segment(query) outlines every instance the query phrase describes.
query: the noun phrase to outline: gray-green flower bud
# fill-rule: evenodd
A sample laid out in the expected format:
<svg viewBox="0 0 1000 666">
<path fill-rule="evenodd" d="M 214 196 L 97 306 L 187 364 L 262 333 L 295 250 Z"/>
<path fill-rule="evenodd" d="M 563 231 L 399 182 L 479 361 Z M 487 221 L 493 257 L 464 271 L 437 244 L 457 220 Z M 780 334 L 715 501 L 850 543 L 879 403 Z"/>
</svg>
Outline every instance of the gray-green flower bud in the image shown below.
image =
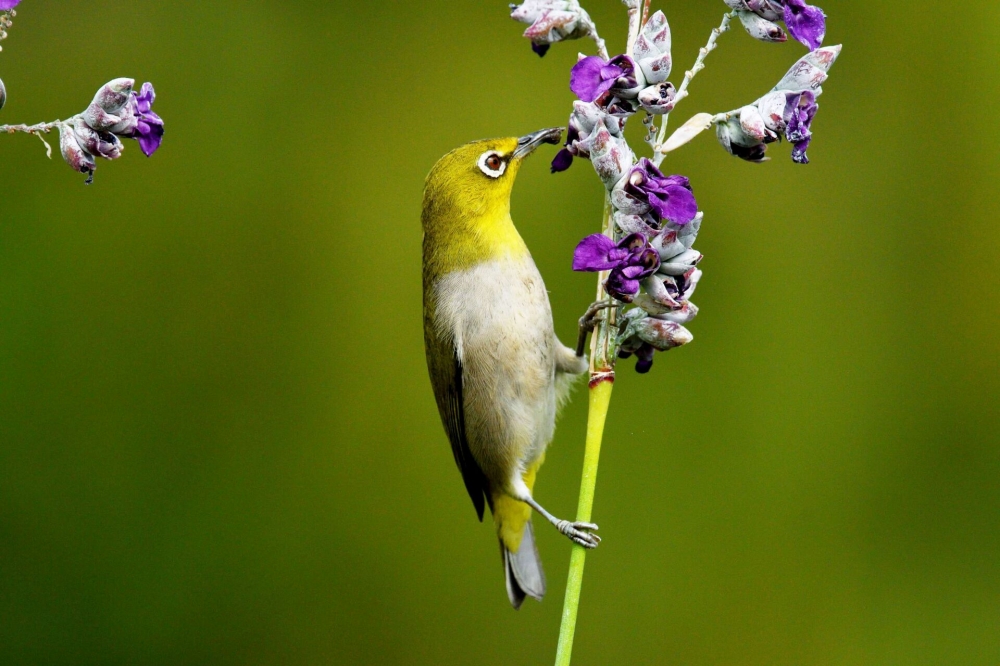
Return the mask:
<svg viewBox="0 0 1000 666">
<path fill-rule="evenodd" d="M 117 114 L 127 102 L 134 86 L 134 79 L 128 78 L 117 78 L 105 84 L 98 90 L 93 99 L 93 104 L 95 104 L 105 111 L 110 114 Z"/>
<path fill-rule="evenodd" d="M 74 170 L 88 174 L 87 184 L 93 182 L 93 174 L 96 169 L 96 163 L 92 155 L 82 148 L 73 127 L 66 123 L 61 123 L 59 127 L 60 135 L 60 148 L 63 158 Z"/>
<path fill-rule="evenodd" d="M 648 84 L 654 84 L 666 81 L 672 69 L 671 46 L 671 34 L 668 22 L 662 11 L 657 11 L 648 19 L 636 41 L 633 49 L 634 57 L 640 68 Z"/>
<path fill-rule="evenodd" d="M 780 26 L 750 11 L 738 10 L 737 15 L 748 34 L 756 39 L 767 42 L 779 43 L 787 41 L 787 36 Z"/>
</svg>

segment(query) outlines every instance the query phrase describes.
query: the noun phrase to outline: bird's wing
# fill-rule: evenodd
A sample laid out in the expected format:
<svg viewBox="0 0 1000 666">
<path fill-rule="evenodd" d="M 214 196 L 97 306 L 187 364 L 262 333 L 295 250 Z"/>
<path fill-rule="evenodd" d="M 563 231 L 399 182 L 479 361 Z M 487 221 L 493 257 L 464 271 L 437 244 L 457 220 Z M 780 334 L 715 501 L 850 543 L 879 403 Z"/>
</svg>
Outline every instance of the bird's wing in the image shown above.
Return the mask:
<svg viewBox="0 0 1000 666">
<path fill-rule="evenodd" d="M 455 460 L 460 470 L 468 493 L 476 509 L 480 521 L 482 521 L 486 502 L 490 498 L 487 479 L 471 453 L 468 442 L 465 425 L 463 386 L 463 369 L 462 364 L 453 345 L 440 341 L 435 335 L 428 335 L 427 339 L 430 374 L 441 417 L 450 441 Z M 439 347 L 432 350 L 432 345 Z"/>
</svg>

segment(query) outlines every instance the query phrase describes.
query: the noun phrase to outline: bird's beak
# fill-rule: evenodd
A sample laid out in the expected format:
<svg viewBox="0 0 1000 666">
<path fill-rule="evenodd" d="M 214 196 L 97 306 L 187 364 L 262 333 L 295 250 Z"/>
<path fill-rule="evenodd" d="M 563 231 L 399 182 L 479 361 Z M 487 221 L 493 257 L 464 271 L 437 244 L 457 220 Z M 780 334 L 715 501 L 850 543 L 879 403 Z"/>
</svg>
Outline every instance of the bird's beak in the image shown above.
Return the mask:
<svg viewBox="0 0 1000 666">
<path fill-rule="evenodd" d="M 520 159 L 525 157 L 531 153 L 540 145 L 544 143 L 554 144 L 558 144 L 561 138 L 563 127 L 544 129 L 519 138 L 518 145 L 513 154 L 514 159 Z"/>
</svg>

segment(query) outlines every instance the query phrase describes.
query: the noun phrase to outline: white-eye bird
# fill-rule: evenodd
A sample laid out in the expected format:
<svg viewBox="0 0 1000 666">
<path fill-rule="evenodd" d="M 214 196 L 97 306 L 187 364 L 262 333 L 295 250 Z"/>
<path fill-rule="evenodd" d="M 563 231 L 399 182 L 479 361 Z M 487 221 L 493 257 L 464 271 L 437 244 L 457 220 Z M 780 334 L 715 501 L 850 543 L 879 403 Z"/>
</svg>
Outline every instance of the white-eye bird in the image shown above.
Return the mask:
<svg viewBox="0 0 1000 666">
<path fill-rule="evenodd" d="M 556 127 L 522 137 L 479 141 L 458 148 L 439 160 L 426 179 L 422 211 L 423 243 L 424 331 L 429 372 L 440 414 L 468 492 L 482 521 L 485 505 L 491 508 L 502 551 L 508 597 L 516 610 L 527 595 L 540 600 L 545 593 L 545 580 L 531 526 L 531 509 L 537 511 L 573 541 L 590 549 L 601 541 L 593 532 L 598 526 L 556 519 L 531 496 L 535 478 L 553 435 L 558 408 L 568 395 L 572 378 L 588 370 L 583 345 L 588 327 L 583 320 L 577 351 L 562 344 L 554 333 L 552 314 L 544 282 L 510 216 L 510 193 L 521 162 L 542 143 L 558 143 L 562 129 Z"/>
</svg>

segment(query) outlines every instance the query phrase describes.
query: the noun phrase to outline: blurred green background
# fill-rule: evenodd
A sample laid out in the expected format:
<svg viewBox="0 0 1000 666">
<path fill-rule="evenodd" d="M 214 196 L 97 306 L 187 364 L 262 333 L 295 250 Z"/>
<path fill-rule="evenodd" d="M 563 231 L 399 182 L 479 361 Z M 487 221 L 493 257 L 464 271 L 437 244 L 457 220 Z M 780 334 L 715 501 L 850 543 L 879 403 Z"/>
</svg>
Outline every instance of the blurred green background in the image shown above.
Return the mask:
<svg viewBox="0 0 1000 666">
<path fill-rule="evenodd" d="M 236 1 L 152 3 L 23 1 L 0 58 L 9 97 L 0 122 L 35 122 L 74 114 L 112 76 L 154 81 L 167 132 L 161 151 L 147 161 L 132 143 L 121 161 L 100 163 L 93 187 L 27 135 L 0 138 L 0 664 L 546 664 L 553 659 L 570 545 L 551 528 L 538 530 L 550 596 L 515 613 L 508 607 L 493 528 L 477 523 L 441 427 L 425 372 L 422 343 L 419 210 L 423 177 L 438 157 L 465 141 L 564 124 L 570 107 L 567 72 L 583 42 L 555 47 L 543 61 L 532 54 L 502 2 L 337 3 Z M 871 2 L 821 1 L 830 17 L 827 44 L 847 43 L 822 96 L 809 168 L 791 164 L 788 145 L 772 146 L 773 162 L 755 166 L 730 157 L 707 135 L 670 157 L 664 170 L 689 175 L 707 217 L 697 247 L 706 255 L 693 345 L 660 357 L 651 376 L 639 377 L 623 362 L 608 425 L 595 512 L 605 543 L 588 559 L 574 664 L 1000 664 L 1000 226 L 996 224 L 998 148 L 992 117 L 1000 101 L 996 60 L 1000 35 L 994 4 L 980 0 L 945 11 L 929 0 Z M 568 270 L 573 244 L 598 225 L 601 191 L 587 163 L 550 177 L 550 147 L 521 170 L 512 211 L 551 291 L 558 332 L 566 341 L 592 295 L 594 278 Z M 805 50 L 797 43 L 767 46 L 736 30 L 726 35 L 674 118 L 732 109 L 761 95 Z M 582 387 L 562 420 L 537 490 L 543 504 L 563 517 L 575 511 L 586 412 Z M 662 4 L 674 28 L 675 83 L 724 12 L 719 0 Z M 624 10 L 617 0 L 587 1 L 613 52 L 624 45 Z"/>
</svg>

